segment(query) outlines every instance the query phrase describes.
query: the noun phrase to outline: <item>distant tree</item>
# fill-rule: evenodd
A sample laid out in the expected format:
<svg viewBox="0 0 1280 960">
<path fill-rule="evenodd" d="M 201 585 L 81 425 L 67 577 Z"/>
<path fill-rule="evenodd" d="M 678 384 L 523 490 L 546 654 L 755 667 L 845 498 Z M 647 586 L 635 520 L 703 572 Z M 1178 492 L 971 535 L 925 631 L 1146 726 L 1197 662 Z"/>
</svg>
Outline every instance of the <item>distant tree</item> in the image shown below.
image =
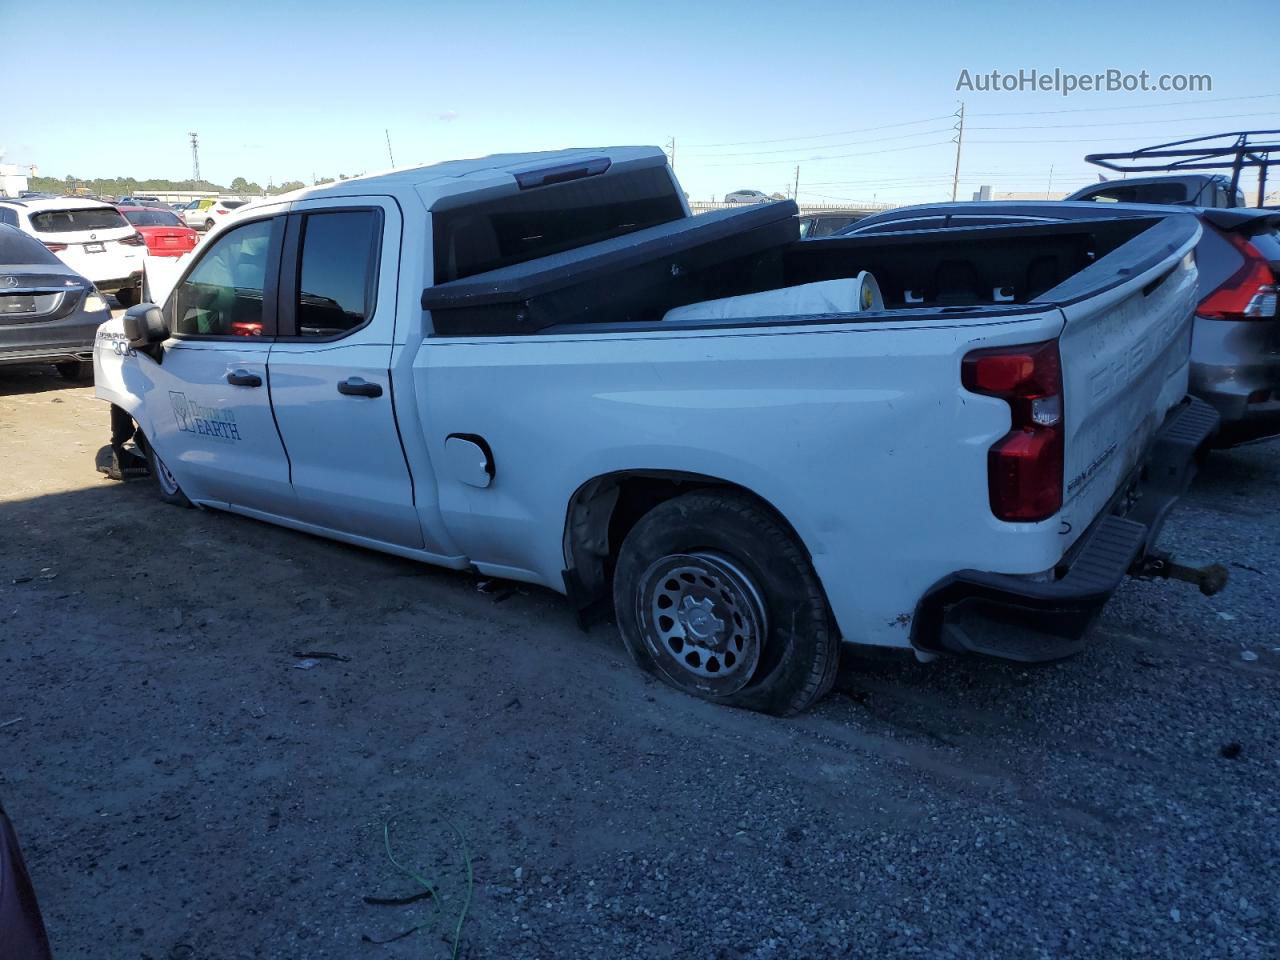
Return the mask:
<svg viewBox="0 0 1280 960">
<path fill-rule="evenodd" d="M 250 189 L 250 183 L 244 178 L 238 176 L 231 181 L 230 190 L 237 193 L 247 193 Z"/>
<path fill-rule="evenodd" d="M 281 194 L 304 188 L 306 185 L 301 181 L 294 180 L 273 186 L 269 191 L 271 194 Z"/>
</svg>

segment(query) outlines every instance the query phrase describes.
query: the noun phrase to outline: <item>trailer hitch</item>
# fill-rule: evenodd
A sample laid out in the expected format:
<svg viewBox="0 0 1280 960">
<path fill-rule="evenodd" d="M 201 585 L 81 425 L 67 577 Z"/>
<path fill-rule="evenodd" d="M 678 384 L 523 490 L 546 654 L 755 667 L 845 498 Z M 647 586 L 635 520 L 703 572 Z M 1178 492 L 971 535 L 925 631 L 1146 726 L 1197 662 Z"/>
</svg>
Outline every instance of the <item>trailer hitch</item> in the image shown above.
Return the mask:
<svg viewBox="0 0 1280 960">
<path fill-rule="evenodd" d="M 1152 551 L 1146 554 L 1135 566 L 1133 574 L 1136 578 L 1149 580 L 1157 578 L 1174 579 L 1195 584 L 1203 595 L 1210 596 L 1217 594 L 1226 586 L 1229 578 L 1228 570 L 1222 564 L 1214 563 L 1201 567 L 1193 567 L 1176 562 L 1170 554 Z"/>
</svg>

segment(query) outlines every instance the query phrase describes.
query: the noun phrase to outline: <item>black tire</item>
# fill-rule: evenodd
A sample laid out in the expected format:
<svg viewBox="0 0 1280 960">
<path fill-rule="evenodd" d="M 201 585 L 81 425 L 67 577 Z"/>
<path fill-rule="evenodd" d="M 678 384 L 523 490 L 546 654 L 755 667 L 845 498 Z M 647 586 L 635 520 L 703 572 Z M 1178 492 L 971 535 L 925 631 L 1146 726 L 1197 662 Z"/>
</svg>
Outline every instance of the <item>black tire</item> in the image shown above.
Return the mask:
<svg viewBox="0 0 1280 960">
<path fill-rule="evenodd" d="M 212 229 L 215 225 L 215 221 L 212 219 L 207 219 L 205 222 L 205 228 L 206 232 Z"/>
<path fill-rule="evenodd" d="M 68 361 L 55 364 L 55 368 L 60 376 L 64 379 L 77 382 L 92 382 L 94 373 L 92 361 Z"/>
<path fill-rule="evenodd" d="M 189 508 L 193 505 L 144 436 L 140 432 L 136 438 L 145 453 L 149 470 L 154 481 L 158 497 L 165 503 Z"/>
<path fill-rule="evenodd" d="M 115 297 L 120 306 L 126 308 L 130 307 L 139 302 L 139 291 L 138 287 L 127 287 L 116 291 Z"/>
<path fill-rule="evenodd" d="M 639 520 L 621 545 L 613 581 L 614 608 L 622 638 L 631 656 L 643 668 L 684 692 L 715 702 L 778 715 L 791 715 L 805 710 L 831 690 L 839 666 L 840 640 L 824 594 L 804 548 L 785 524 L 769 507 L 748 495 L 732 491 L 710 490 L 686 494 L 660 504 Z M 662 611 L 680 609 L 674 620 Z"/>
</svg>

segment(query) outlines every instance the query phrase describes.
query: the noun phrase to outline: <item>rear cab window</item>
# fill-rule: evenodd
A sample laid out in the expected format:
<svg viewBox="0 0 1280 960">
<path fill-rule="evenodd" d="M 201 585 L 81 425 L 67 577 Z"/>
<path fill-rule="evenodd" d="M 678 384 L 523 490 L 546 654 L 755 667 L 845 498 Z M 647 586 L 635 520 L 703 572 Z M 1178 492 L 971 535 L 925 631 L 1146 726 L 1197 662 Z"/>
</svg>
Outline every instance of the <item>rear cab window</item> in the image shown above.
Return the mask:
<svg viewBox="0 0 1280 960">
<path fill-rule="evenodd" d="M 128 229 L 129 223 L 115 208 L 85 208 L 52 210 L 31 213 L 29 217 L 33 231 L 44 234 L 66 233 L 124 228 Z"/>
<path fill-rule="evenodd" d="M 516 192 L 495 199 L 432 212 L 435 282 L 442 283 L 554 254 L 682 218 L 685 211 L 665 166 L 595 176 Z"/>
</svg>

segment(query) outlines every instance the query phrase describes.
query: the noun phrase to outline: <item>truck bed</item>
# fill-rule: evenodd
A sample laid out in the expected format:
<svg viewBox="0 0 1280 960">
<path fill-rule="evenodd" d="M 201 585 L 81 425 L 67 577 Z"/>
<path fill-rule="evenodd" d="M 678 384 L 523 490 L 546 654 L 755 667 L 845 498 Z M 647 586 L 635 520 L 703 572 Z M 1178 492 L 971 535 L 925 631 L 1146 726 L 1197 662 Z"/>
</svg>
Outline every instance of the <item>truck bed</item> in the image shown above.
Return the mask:
<svg viewBox="0 0 1280 960">
<path fill-rule="evenodd" d="M 648 328 L 662 323 L 667 310 L 696 302 L 872 273 L 883 291 L 887 312 L 929 308 L 1037 306 L 1100 289 L 1118 277 L 1101 263 L 1123 247 L 1127 268 L 1164 255 L 1171 237 L 1160 217 L 981 227 L 968 229 L 799 241 L 795 203 L 781 202 L 684 218 L 606 241 L 431 287 L 422 292 L 422 307 L 431 311 L 433 333 L 444 336 L 511 336 L 587 326 L 597 330 Z M 730 321 L 735 325 L 754 322 L 830 322 L 830 315 Z"/>
</svg>

